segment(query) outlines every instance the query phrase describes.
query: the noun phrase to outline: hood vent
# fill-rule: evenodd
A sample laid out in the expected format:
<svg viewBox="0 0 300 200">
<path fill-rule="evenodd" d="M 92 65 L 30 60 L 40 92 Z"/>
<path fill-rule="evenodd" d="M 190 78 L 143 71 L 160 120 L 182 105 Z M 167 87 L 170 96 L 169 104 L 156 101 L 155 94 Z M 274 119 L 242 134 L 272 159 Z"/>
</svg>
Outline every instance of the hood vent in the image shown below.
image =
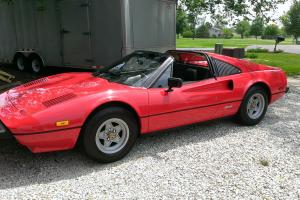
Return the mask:
<svg viewBox="0 0 300 200">
<path fill-rule="evenodd" d="M 76 95 L 72 93 L 68 93 L 68 94 L 63 95 L 47 101 L 43 102 L 43 105 L 47 107 L 51 107 L 58 104 L 65 102 L 76 97 Z"/>
<path fill-rule="evenodd" d="M 29 87 L 37 84 L 44 83 L 48 81 L 48 78 L 42 78 L 37 80 L 24 84 L 23 87 Z"/>
</svg>

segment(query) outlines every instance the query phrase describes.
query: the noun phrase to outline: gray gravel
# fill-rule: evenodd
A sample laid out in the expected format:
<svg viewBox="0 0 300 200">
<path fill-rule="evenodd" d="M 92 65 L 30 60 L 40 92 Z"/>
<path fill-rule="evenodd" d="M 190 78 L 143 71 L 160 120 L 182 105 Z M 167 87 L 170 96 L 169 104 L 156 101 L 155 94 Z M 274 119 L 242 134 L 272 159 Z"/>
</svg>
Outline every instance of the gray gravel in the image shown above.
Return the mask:
<svg viewBox="0 0 300 200">
<path fill-rule="evenodd" d="M 124 160 L 111 164 L 98 164 L 88 159 L 77 150 L 74 151 L 35 155 L 13 142 L 0 141 L 0 199 L 140 199 L 176 199 L 180 198 L 193 199 L 300 199 L 300 193 L 300 78 L 288 80 L 292 92 L 271 107 L 265 119 L 261 124 L 254 127 L 245 127 L 237 125 L 229 119 L 200 124 L 152 135 L 141 137 L 132 151 Z"/>
</svg>

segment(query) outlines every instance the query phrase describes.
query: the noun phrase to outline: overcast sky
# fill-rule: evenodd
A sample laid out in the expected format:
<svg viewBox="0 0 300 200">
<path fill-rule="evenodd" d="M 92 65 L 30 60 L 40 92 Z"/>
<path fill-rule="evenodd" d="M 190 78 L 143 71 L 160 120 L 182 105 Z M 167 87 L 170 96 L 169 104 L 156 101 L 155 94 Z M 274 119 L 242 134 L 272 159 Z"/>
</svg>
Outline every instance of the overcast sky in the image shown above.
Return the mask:
<svg viewBox="0 0 300 200">
<path fill-rule="evenodd" d="M 292 4 L 292 0 L 288 0 L 287 2 L 286 0 L 286 3 L 280 6 L 279 7 L 275 15 L 276 15 L 277 18 L 281 16 L 286 12 L 287 12 Z"/>
</svg>

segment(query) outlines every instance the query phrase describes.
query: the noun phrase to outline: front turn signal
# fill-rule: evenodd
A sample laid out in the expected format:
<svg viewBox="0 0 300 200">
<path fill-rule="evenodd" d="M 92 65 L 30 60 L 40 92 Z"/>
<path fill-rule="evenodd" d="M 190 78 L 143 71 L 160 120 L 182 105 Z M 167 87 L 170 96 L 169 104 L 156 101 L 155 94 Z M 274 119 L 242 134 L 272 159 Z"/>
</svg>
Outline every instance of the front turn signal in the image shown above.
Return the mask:
<svg viewBox="0 0 300 200">
<path fill-rule="evenodd" d="M 56 122 L 56 126 L 58 127 L 67 126 L 69 125 L 69 121 L 67 120 L 63 121 Z"/>
</svg>

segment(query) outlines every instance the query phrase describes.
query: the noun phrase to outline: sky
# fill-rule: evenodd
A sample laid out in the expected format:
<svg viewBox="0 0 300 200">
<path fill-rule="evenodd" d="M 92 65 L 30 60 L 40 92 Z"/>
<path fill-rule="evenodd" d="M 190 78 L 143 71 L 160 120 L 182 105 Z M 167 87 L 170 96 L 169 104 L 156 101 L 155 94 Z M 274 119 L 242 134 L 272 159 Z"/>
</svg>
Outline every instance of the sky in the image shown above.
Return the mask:
<svg viewBox="0 0 300 200">
<path fill-rule="evenodd" d="M 281 25 L 279 18 L 285 13 L 287 12 L 292 4 L 293 0 L 289 0 L 287 1 L 286 2 L 286 3 L 279 6 L 277 11 L 275 13 L 276 22 L 280 24 L 278 25 Z"/>
</svg>

